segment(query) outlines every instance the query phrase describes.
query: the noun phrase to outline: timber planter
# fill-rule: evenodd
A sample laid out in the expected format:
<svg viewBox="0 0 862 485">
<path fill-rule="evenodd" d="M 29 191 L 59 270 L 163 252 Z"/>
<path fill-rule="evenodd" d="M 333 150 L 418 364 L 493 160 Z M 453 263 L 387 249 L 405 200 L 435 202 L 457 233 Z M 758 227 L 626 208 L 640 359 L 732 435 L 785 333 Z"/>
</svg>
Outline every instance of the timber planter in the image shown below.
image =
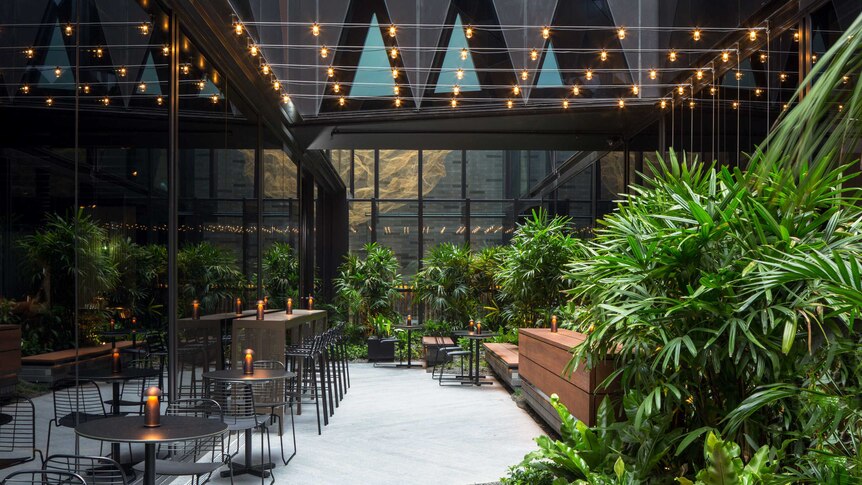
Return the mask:
<svg viewBox="0 0 862 485">
<path fill-rule="evenodd" d="M 395 339 L 380 339 L 376 337 L 371 337 L 367 339 L 368 355 L 368 362 L 394 362 L 395 358 Z"/>
<path fill-rule="evenodd" d="M 563 329 L 554 334 L 548 329 L 521 328 L 519 332 L 519 374 L 526 401 L 547 423 L 559 432 L 560 426 L 560 417 L 550 404 L 550 395 L 556 393 L 572 415 L 589 426 L 595 426 L 597 407 L 606 396 L 617 391 L 616 387 L 597 389 L 613 369 L 613 364 L 611 360 L 589 371 L 582 365 L 578 366 L 571 375 L 563 375 L 564 369 L 572 357 L 570 349 L 582 343 L 586 339 L 583 334 Z"/>
</svg>

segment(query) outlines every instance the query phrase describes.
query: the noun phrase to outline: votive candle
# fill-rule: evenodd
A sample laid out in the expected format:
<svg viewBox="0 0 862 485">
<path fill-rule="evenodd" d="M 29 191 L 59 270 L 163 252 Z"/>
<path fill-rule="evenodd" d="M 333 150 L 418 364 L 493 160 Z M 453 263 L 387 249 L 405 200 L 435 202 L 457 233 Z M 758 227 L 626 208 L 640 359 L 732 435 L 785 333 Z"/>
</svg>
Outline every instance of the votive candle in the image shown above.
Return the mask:
<svg viewBox="0 0 862 485">
<path fill-rule="evenodd" d="M 237 316 L 243 315 L 242 314 L 242 300 L 239 298 L 237 298 L 236 301 L 236 306 L 235 311 Z"/>
<path fill-rule="evenodd" d="M 192 318 L 196 320 L 200 318 L 200 304 L 198 300 L 193 300 L 193 313 Z"/>
<path fill-rule="evenodd" d="M 115 329 L 115 319 L 111 318 L 110 320 L 109 327 L 110 331 L 114 331 Z"/>
<path fill-rule="evenodd" d="M 264 309 L 266 310 L 268 307 L 268 296 L 264 296 Z"/>
<path fill-rule="evenodd" d="M 477 334 L 481 334 L 481 321 L 478 321 L 476 324 L 476 332 Z"/>
<path fill-rule="evenodd" d="M 557 333 L 558 329 L 557 317 L 558 316 L 554 315 L 551 318 L 551 332 L 553 333 Z"/>
<path fill-rule="evenodd" d="M 253 375 L 254 371 L 254 363 L 253 359 L 254 351 L 249 348 L 244 351 L 245 355 L 243 361 L 243 373 L 246 375 Z"/>
<path fill-rule="evenodd" d="M 286 314 L 290 315 L 293 314 L 293 302 L 292 298 L 287 298 L 286 307 Z"/>
<path fill-rule="evenodd" d="M 112 353 L 112 360 L 111 364 L 112 372 L 116 374 L 121 372 L 121 358 L 120 353 L 118 349 L 114 349 Z"/>
<path fill-rule="evenodd" d="M 470 319 L 469 324 L 469 330 L 471 333 L 474 329 L 475 325 L 475 323 L 473 319 Z"/>
<path fill-rule="evenodd" d="M 313 308 L 314 299 L 313 296 L 309 295 L 308 300 L 308 310 L 312 310 Z"/>
<path fill-rule="evenodd" d="M 157 386 L 152 386 L 147 389 L 145 393 L 146 397 L 144 415 L 144 427 L 156 427 L 160 426 L 160 401 L 161 391 Z"/>
<path fill-rule="evenodd" d="M 256 319 L 259 320 L 263 320 L 264 318 L 264 301 L 262 300 L 258 300 L 257 305 L 257 310 Z"/>
<path fill-rule="evenodd" d="M 407 326 L 411 326 L 412 324 L 412 315 L 408 313 L 406 321 Z"/>
</svg>

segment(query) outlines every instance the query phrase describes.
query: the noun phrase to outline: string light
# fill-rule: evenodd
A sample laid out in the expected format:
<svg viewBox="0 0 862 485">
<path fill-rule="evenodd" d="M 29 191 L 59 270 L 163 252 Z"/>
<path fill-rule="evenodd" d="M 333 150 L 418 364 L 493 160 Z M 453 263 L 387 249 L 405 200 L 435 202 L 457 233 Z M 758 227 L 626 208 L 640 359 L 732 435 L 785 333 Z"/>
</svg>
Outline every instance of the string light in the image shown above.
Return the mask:
<svg viewBox="0 0 862 485">
<path fill-rule="evenodd" d="M 392 59 L 396 59 L 398 56 L 398 50 L 396 47 L 392 47 L 390 50 L 390 56 Z"/>
<path fill-rule="evenodd" d="M 626 35 L 626 31 L 625 28 L 621 27 L 617 29 L 617 32 L 618 38 L 621 40 L 625 39 Z"/>
<path fill-rule="evenodd" d="M 683 95 L 685 91 L 685 86 L 683 85 L 679 85 L 678 87 L 678 91 L 679 95 Z"/>
<path fill-rule="evenodd" d="M 467 39 L 471 39 L 473 36 L 473 27 L 470 25 L 468 25 L 465 29 L 465 35 Z"/>
<path fill-rule="evenodd" d="M 117 70 L 118 75 L 121 77 L 125 77 L 127 74 L 127 68 L 124 66 L 120 66 Z"/>
<path fill-rule="evenodd" d="M 782 107 L 783 111 L 786 111 L 788 109 L 788 105 L 786 102 Z"/>
<path fill-rule="evenodd" d="M 592 80 L 593 76 L 593 73 L 591 69 L 587 69 L 585 76 L 587 80 Z"/>
<path fill-rule="evenodd" d="M 392 75 L 393 79 L 397 79 L 399 75 L 399 71 L 397 68 L 393 68 L 392 71 Z"/>
<path fill-rule="evenodd" d="M 460 52 L 460 56 L 461 60 L 467 60 L 469 54 L 467 49 L 466 48 L 462 48 Z"/>
<path fill-rule="evenodd" d="M 698 80 L 702 80 L 704 74 L 702 69 L 698 69 L 696 72 L 696 79 Z"/>
<path fill-rule="evenodd" d="M 402 103 L 402 101 L 400 97 L 396 97 L 396 98 L 394 101 L 395 106 L 397 107 L 401 107 Z"/>
<path fill-rule="evenodd" d="M 320 25 L 316 22 L 314 22 L 311 27 L 311 31 L 313 36 L 318 37 L 320 34 Z"/>
<path fill-rule="evenodd" d="M 344 107 L 346 103 L 346 99 L 344 96 L 340 96 L 338 102 L 339 106 Z"/>
<path fill-rule="evenodd" d="M 102 47 L 98 47 L 94 50 L 94 54 L 96 58 L 102 58 L 104 54 L 103 48 Z"/>
<path fill-rule="evenodd" d="M 812 63 L 816 63 L 818 58 L 818 56 L 816 54 L 812 54 Z"/>
<path fill-rule="evenodd" d="M 575 96 L 579 96 L 580 94 L 580 88 L 578 85 L 574 85 L 572 89 L 573 95 Z"/>
<path fill-rule="evenodd" d="M 29 94 L 30 92 L 30 88 L 28 84 L 25 84 L 21 86 L 20 91 L 24 94 Z"/>
<path fill-rule="evenodd" d="M 144 22 L 139 25 L 139 29 L 142 35 L 148 35 L 150 32 L 151 24 L 148 22 Z"/>
<path fill-rule="evenodd" d="M 677 59 L 677 54 L 675 50 L 671 50 L 668 55 L 670 62 L 675 62 Z"/>
<path fill-rule="evenodd" d="M 693 100 L 689 102 L 689 105 L 690 109 L 694 109 L 696 105 L 695 100 L 694 102 Z"/>
<path fill-rule="evenodd" d="M 251 44 L 249 47 L 250 55 L 254 57 L 258 56 L 259 52 L 259 51 L 258 47 L 254 44 Z"/>
<path fill-rule="evenodd" d="M 702 33 L 700 29 L 695 29 L 692 33 L 693 40 L 696 41 L 700 41 Z"/>
<path fill-rule="evenodd" d="M 200 79 L 202 80 L 197 81 L 196 85 L 197 85 L 198 90 L 202 91 L 205 89 L 206 85 L 206 81 L 204 79 Z"/>
<path fill-rule="evenodd" d="M 730 53 L 727 51 L 723 51 L 721 55 L 722 62 L 728 62 L 730 57 Z"/>
<path fill-rule="evenodd" d="M 760 88 L 756 88 L 755 91 L 755 96 L 759 96 L 758 97 L 762 94 L 762 90 Z"/>
<path fill-rule="evenodd" d="M 262 73 L 265 75 L 269 75 L 270 73 L 270 67 L 269 65 L 264 63 L 261 66 Z"/>
<path fill-rule="evenodd" d="M 549 39 L 551 31 L 549 26 L 545 26 L 542 30 L 542 37 L 547 40 L 548 39 Z"/>
<path fill-rule="evenodd" d="M 600 60 L 602 61 L 606 61 L 608 57 L 608 55 L 607 51 L 603 49 L 600 53 Z"/>
<path fill-rule="evenodd" d="M 624 99 L 620 98 L 618 101 L 618 105 L 621 109 L 625 107 L 625 103 Z"/>
<path fill-rule="evenodd" d="M 279 81 L 278 80 L 274 80 L 272 83 L 273 89 L 276 91 L 280 91 L 281 89 L 281 85 Z"/>
<path fill-rule="evenodd" d="M 458 103 L 457 99 L 456 98 L 452 98 L 450 102 L 451 107 L 453 108 L 457 107 Z"/>
<path fill-rule="evenodd" d="M 334 93 L 339 93 L 341 89 L 340 84 L 336 82 L 336 83 L 333 84 L 332 88 Z"/>
<path fill-rule="evenodd" d="M 459 80 L 463 79 L 464 75 L 464 73 L 463 69 L 459 68 L 456 71 L 456 78 Z"/>
<path fill-rule="evenodd" d="M 732 104 L 732 108 L 734 109 L 738 109 L 739 105 L 739 102 L 737 101 L 733 101 Z"/>
<path fill-rule="evenodd" d="M 787 74 L 783 72 L 782 71 L 779 75 L 779 79 L 782 83 L 783 82 L 787 80 Z"/>
<path fill-rule="evenodd" d="M 101 99 L 101 103 L 105 106 L 109 106 L 110 102 L 110 98 L 106 96 Z"/>
<path fill-rule="evenodd" d="M 765 63 L 766 62 L 768 58 L 766 53 L 760 53 L 759 58 L 761 63 Z"/>
<path fill-rule="evenodd" d="M 527 69 L 523 69 L 521 73 L 521 76 L 520 76 L 522 80 L 527 80 L 529 76 L 529 73 Z"/>
<path fill-rule="evenodd" d="M 757 32 L 754 30 L 750 30 L 749 33 L 749 40 L 752 41 L 756 41 L 757 39 Z"/>
<path fill-rule="evenodd" d="M 74 28 L 72 24 L 71 23 L 67 23 L 64 28 L 64 33 L 67 37 L 71 37 L 72 36 L 74 32 Z"/>
<path fill-rule="evenodd" d="M 210 98 L 212 103 L 214 104 L 218 104 L 220 98 L 219 97 L 217 94 L 213 94 Z"/>
<path fill-rule="evenodd" d="M 666 109 L 667 105 L 667 101 L 664 99 L 663 98 L 660 102 L 660 108 L 662 109 Z"/>
<path fill-rule="evenodd" d="M 238 36 L 243 34 L 243 30 L 244 30 L 242 23 L 235 21 L 233 25 L 233 29 L 235 34 Z"/>
<path fill-rule="evenodd" d="M 562 107 L 565 109 L 568 109 L 569 107 L 569 100 L 567 99 L 563 99 L 562 103 Z"/>
<path fill-rule="evenodd" d="M 35 51 L 32 47 L 28 47 L 23 51 L 26 58 L 31 59 L 35 56 Z"/>
<path fill-rule="evenodd" d="M 91 89 L 90 90 L 90 86 L 88 84 L 84 84 L 81 88 L 84 94 L 89 94 Z"/>
<path fill-rule="evenodd" d="M 393 24 L 391 24 L 388 29 L 389 36 L 392 38 L 396 37 L 397 31 L 397 29 L 395 25 Z"/>
<path fill-rule="evenodd" d="M 331 66 L 327 68 L 327 76 L 331 78 L 335 76 L 335 71 L 333 67 Z"/>
<path fill-rule="evenodd" d="M 142 82 L 138 85 L 138 89 L 140 93 L 142 93 L 146 92 L 147 87 L 146 83 Z"/>
<path fill-rule="evenodd" d="M 848 84 L 848 83 L 850 79 L 849 75 L 844 75 L 842 78 L 842 84 Z"/>
<path fill-rule="evenodd" d="M 460 95 L 461 90 L 459 85 L 455 84 L 453 87 L 453 95 L 457 96 Z"/>
<path fill-rule="evenodd" d="M 512 107 L 513 109 L 514 104 L 512 99 L 508 99 L 506 103 L 507 104 L 507 108 L 511 109 Z"/>
<path fill-rule="evenodd" d="M 191 65 L 187 63 L 185 63 L 180 66 L 180 67 L 182 74 L 187 75 L 190 73 Z"/>
<path fill-rule="evenodd" d="M 53 98 L 49 97 L 45 100 L 46 105 L 50 107 L 53 106 L 54 100 L 53 102 Z"/>
<path fill-rule="evenodd" d="M 656 69 L 650 69 L 649 72 L 649 77 L 651 80 L 655 80 L 657 77 L 657 73 Z"/>
<path fill-rule="evenodd" d="M 285 93 L 284 92 L 281 96 L 282 102 L 283 104 L 287 104 L 291 102 L 291 99 L 289 95 Z"/>
<path fill-rule="evenodd" d="M 710 90 L 710 95 L 714 96 L 716 93 L 716 88 L 715 86 L 711 86 L 709 92 Z"/>
<path fill-rule="evenodd" d="M 393 86 L 393 90 L 395 95 L 398 96 L 400 95 L 400 86 L 398 86 L 397 84 Z"/>
<path fill-rule="evenodd" d="M 167 44 L 166 44 L 162 46 L 162 55 L 166 57 L 170 55 L 170 46 Z"/>
<path fill-rule="evenodd" d="M 838 110 L 839 112 L 843 111 L 844 107 L 843 103 L 838 105 Z"/>
<path fill-rule="evenodd" d="M 536 49 L 532 49 L 530 53 L 530 56 L 531 60 L 536 61 L 538 58 L 538 52 Z"/>
<path fill-rule="evenodd" d="M 158 106 L 162 106 L 164 102 L 164 98 L 161 96 L 157 96 L 156 98 L 156 102 Z"/>
<path fill-rule="evenodd" d="M 320 54 L 321 58 L 327 58 L 329 53 L 329 49 L 325 46 L 322 46 L 320 49 Z"/>
<path fill-rule="evenodd" d="M 797 31 L 793 33 L 793 40 L 796 42 L 798 42 L 800 38 L 800 33 Z"/>
<path fill-rule="evenodd" d="M 60 66 L 56 66 L 58 67 L 55 67 L 54 72 L 56 78 L 60 78 L 62 75 L 62 69 Z"/>
<path fill-rule="evenodd" d="M 744 74 L 743 73 L 742 71 L 736 71 L 735 76 L 735 77 L 737 81 L 742 79 Z"/>
<path fill-rule="evenodd" d="M 632 94 L 636 96 L 639 94 L 639 87 L 637 84 L 633 84 L 635 85 L 632 85 Z"/>
<path fill-rule="evenodd" d="M 516 97 L 517 96 L 520 94 L 520 89 L 519 85 L 514 85 L 513 88 L 513 93 Z"/>
</svg>

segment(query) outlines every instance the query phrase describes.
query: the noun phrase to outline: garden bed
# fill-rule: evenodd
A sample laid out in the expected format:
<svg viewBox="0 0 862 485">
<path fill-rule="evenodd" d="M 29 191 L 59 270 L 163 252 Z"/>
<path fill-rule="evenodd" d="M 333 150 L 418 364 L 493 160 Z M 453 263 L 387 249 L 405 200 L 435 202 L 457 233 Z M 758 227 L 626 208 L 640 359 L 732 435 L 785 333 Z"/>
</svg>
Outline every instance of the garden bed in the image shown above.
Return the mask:
<svg viewBox="0 0 862 485">
<path fill-rule="evenodd" d="M 28 382 L 52 385 L 56 382 L 73 374 L 75 363 L 75 349 L 68 349 L 24 357 L 20 359 L 21 364 L 20 379 Z M 110 355 L 112 348 L 111 344 L 104 344 L 99 346 L 81 347 L 78 351 L 79 370 L 89 370 L 108 369 L 110 365 Z M 120 341 L 115 344 L 118 349 L 130 348 L 134 345 L 131 341 Z"/>
</svg>

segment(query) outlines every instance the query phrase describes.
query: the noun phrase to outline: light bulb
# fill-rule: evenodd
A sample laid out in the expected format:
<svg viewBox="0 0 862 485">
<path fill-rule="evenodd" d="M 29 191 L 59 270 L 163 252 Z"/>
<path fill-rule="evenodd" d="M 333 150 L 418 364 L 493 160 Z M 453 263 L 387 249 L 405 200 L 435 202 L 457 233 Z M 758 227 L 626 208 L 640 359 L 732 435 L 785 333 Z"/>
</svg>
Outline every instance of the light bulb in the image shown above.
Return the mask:
<svg viewBox="0 0 862 485">
<path fill-rule="evenodd" d="M 62 68 L 58 66 L 54 68 L 54 71 L 55 77 L 58 78 L 62 76 Z"/>
<path fill-rule="evenodd" d="M 259 51 L 258 47 L 254 44 L 250 45 L 249 49 L 251 56 L 255 57 L 258 56 L 259 52 Z"/>
<path fill-rule="evenodd" d="M 392 47 L 390 50 L 390 56 L 392 59 L 396 59 L 398 56 L 398 50 L 396 47 Z"/>
<path fill-rule="evenodd" d="M 743 77 L 743 72 L 741 71 L 736 71 L 735 76 L 736 80 L 741 80 Z"/>
<path fill-rule="evenodd" d="M 74 32 L 74 28 L 72 24 L 70 23 L 65 25 L 64 29 L 64 33 L 68 38 L 68 36 L 72 36 Z"/>
<path fill-rule="evenodd" d="M 527 80 L 529 76 L 529 73 L 527 69 L 523 69 L 521 73 L 521 79 L 523 80 Z"/>
<path fill-rule="evenodd" d="M 399 72 L 397 68 L 393 68 L 392 71 L 392 75 L 393 79 L 397 79 L 399 75 Z"/>
<path fill-rule="evenodd" d="M 320 35 L 320 25 L 316 22 L 314 22 L 311 27 L 311 29 L 312 35 L 316 37 Z"/>
<path fill-rule="evenodd" d="M 779 75 L 779 78 L 781 82 L 783 82 L 787 80 L 787 74 L 783 72 L 782 71 Z"/>
<path fill-rule="evenodd" d="M 23 84 L 20 89 L 23 94 L 29 94 L 30 90 L 30 88 L 28 84 Z"/>
<path fill-rule="evenodd" d="M 513 86 L 513 94 L 517 96 L 518 95 L 520 94 L 520 88 L 518 85 L 514 85 L 516 86 Z"/>
<path fill-rule="evenodd" d="M 715 86 L 711 86 L 710 89 L 710 95 L 713 95 L 713 97 L 716 93 L 716 88 Z"/>
<path fill-rule="evenodd" d="M 346 102 L 346 100 L 344 96 L 340 96 L 338 102 L 339 106 L 345 106 Z"/>
<path fill-rule="evenodd" d="M 700 29 L 696 29 L 692 32 L 693 40 L 695 41 L 699 41 L 701 38 L 702 33 Z"/>
<path fill-rule="evenodd" d="M 569 101 L 568 99 L 564 99 L 562 102 L 562 105 L 564 109 L 568 109 L 569 107 Z"/>
<path fill-rule="evenodd" d="M 842 77 L 842 84 L 848 84 L 848 83 L 850 79 L 849 75 L 845 75 L 843 76 Z"/>
<path fill-rule="evenodd" d="M 335 76 L 335 71 L 333 67 L 328 67 L 327 70 L 327 76 L 331 78 Z"/>
<path fill-rule="evenodd" d="M 202 91 L 206 87 L 206 83 L 204 79 L 200 80 L 195 84 L 197 84 L 197 88 Z"/>
<path fill-rule="evenodd" d="M 578 85 L 574 85 L 572 91 L 573 91 L 573 95 L 576 96 L 580 95 L 580 88 Z"/>
<path fill-rule="evenodd" d="M 282 102 L 283 104 L 287 104 L 290 103 L 291 99 L 289 95 L 285 93 L 281 95 Z"/>
<path fill-rule="evenodd" d="M 140 24 L 139 29 L 142 35 L 148 35 L 150 32 L 150 28 L 151 26 L 149 22 L 144 22 Z"/>
<path fill-rule="evenodd" d="M 127 68 L 124 66 L 120 66 L 117 70 L 118 75 L 121 77 L 125 77 L 127 74 Z"/>
<path fill-rule="evenodd" d="M 600 53 L 600 57 L 601 61 L 606 61 L 608 57 L 608 55 L 607 51 L 603 49 Z"/>
<path fill-rule="evenodd" d="M 695 100 L 694 102 L 693 100 L 689 102 L 689 105 L 690 109 L 694 109 L 696 105 Z"/>
<path fill-rule="evenodd" d="M 632 87 L 632 91 L 633 95 L 638 95 L 639 93 L 639 86 L 636 84 L 635 83 Z"/>
<path fill-rule="evenodd" d="M 90 90 L 90 86 L 88 84 L 84 84 L 81 88 L 84 94 L 89 94 L 91 89 Z"/>
<path fill-rule="evenodd" d="M 623 108 L 625 107 L 625 103 L 624 99 L 620 98 L 618 101 L 618 104 L 619 108 Z"/>
<path fill-rule="evenodd" d="M 800 33 L 797 31 L 793 33 L 793 40 L 796 42 L 798 42 L 800 38 Z"/>
<path fill-rule="evenodd" d="M 593 76 L 593 73 L 591 69 L 587 69 L 585 76 L 587 80 L 592 80 Z"/>
<path fill-rule="evenodd" d="M 147 87 L 146 83 L 142 82 L 138 85 L 138 89 L 140 93 L 142 93 L 146 92 Z"/>
<path fill-rule="evenodd" d="M 677 54 L 675 50 L 671 50 L 668 55 L 669 59 L 671 62 L 675 62 L 677 59 Z"/>
<path fill-rule="evenodd" d="M 101 103 L 105 106 L 108 106 L 110 103 L 110 98 L 106 96 L 101 99 Z"/>
<path fill-rule="evenodd" d="M 757 32 L 754 30 L 750 30 L 749 33 L 749 40 L 752 41 L 756 41 L 757 39 Z"/>
<path fill-rule="evenodd" d="M 762 94 L 762 90 L 760 88 L 756 88 L 755 91 L 755 96 L 759 96 L 758 97 Z"/>
<path fill-rule="evenodd" d="M 696 79 L 701 80 L 703 79 L 704 74 L 702 69 L 698 69 L 697 71 L 696 69 Z"/>
<path fill-rule="evenodd" d="M 679 95 L 683 95 L 685 91 L 685 86 L 683 85 L 679 85 L 678 87 L 678 91 Z"/>
<path fill-rule="evenodd" d="M 625 39 L 626 35 L 626 31 L 625 28 L 621 27 L 617 30 L 617 32 L 618 38 L 621 40 Z"/>
<path fill-rule="evenodd" d="M 530 53 L 530 56 L 531 60 L 536 61 L 538 58 L 538 52 L 536 49 L 532 49 Z"/>
<path fill-rule="evenodd" d="M 281 87 L 280 81 L 276 80 L 272 82 L 273 89 L 277 91 L 280 91 Z"/>
<path fill-rule="evenodd" d="M 190 64 L 186 63 L 181 65 L 181 71 L 184 75 L 188 75 L 190 72 L 190 68 L 191 68 Z"/>
<path fill-rule="evenodd" d="M 163 56 L 169 56 L 170 54 L 170 46 L 167 44 L 166 44 L 162 46 L 162 52 Z"/>
<path fill-rule="evenodd" d="M 393 88 L 393 91 L 396 96 L 400 95 L 400 87 L 397 85 L 396 84 Z"/>
<path fill-rule="evenodd" d="M 35 50 L 33 48 L 29 47 L 23 51 L 26 58 L 31 59 L 33 58 L 35 54 Z"/>
<path fill-rule="evenodd" d="M 210 98 L 212 103 L 216 105 L 219 101 L 219 97 L 217 94 L 213 94 Z"/>
<path fill-rule="evenodd" d="M 545 26 L 542 30 L 542 36 L 544 39 L 548 39 L 550 36 L 550 28 L 549 26 Z"/>
<path fill-rule="evenodd" d="M 53 105 L 53 98 L 49 97 L 45 100 L 47 106 L 49 106 L 49 107 Z"/>
<path fill-rule="evenodd" d="M 264 75 L 268 75 L 270 72 L 270 66 L 267 64 L 262 64 L 261 68 L 262 72 Z"/>
<path fill-rule="evenodd" d="M 462 48 L 460 52 L 460 56 L 461 60 L 467 60 L 468 56 L 468 51 L 466 48 Z"/>
<path fill-rule="evenodd" d="M 666 109 L 667 105 L 667 101 L 663 99 L 660 102 L 660 108 L 662 109 Z"/>
<path fill-rule="evenodd" d="M 467 39 L 471 39 L 473 36 L 473 27 L 469 25 L 465 28 L 465 35 Z"/>
<path fill-rule="evenodd" d="M 94 54 L 96 58 L 102 58 L 104 54 L 103 48 L 102 47 L 98 47 L 94 50 Z"/>
<path fill-rule="evenodd" d="M 460 95 L 460 86 L 456 84 L 456 85 L 453 86 L 453 95 L 458 96 L 456 95 Z"/>
<path fill-rule="evenodd" d="M 507 108 L 512 109 L 514 105 L 513 100 L 509 99 L 508 98 L 506 105 L 507 103 Z"/>
<path fill-rule="evenodd" d="M 339 83 L 336 83 L 332 85 L 333 92 L 338 93 L 340 92 L 341 88 Z"/>
<path fill-rule="evenodd" d="M 464 73 L 463 69 L 460 68 L 456 70 L 456 78 L 459 80 L 463 79 L 464 75 Z"/>
<path fill-rule="evenodd" d="M 759 59 L 761 63 L 765 63 L 767 60 L 767 54 L 765 53 L 761 53 L 760 52 Z"/>
<path fill-rule="evenodd" d="M 320 49 L 320 54 L 321 58 L 325 58 L 328 57 L 329 51 L 329 50 L 326 46 L 322 46 Z"/>
<path fill-rule="evenodd" d="M 838 105 L 838 110 L 839 112 L 843 111 L 844 107 L 843 103 Z"/>
<path fill-rule="evenodd" d="M 737 109 L 739 107 L 739 103 L 737 101 L 733 101 L 732 103 L 732 107 L 733 109 Z"/>
<path fill-rule="evenodd" d="M 785 105 L 784 103 L 782 108 L 785 112 L 788 108 L 788 104 L 785 103 Z"/>
<path fill-rule="evenodd" d="M 395 25 L 393 24 L 389 26 L 388 30 L 389 36 L 393 38 L 395 37 L 397 33 L 397 29 Z"/>
<path fill-rule="evenodd" d="M 401 107 L 402 103 L 402 101 L 400 97 L 397 97 L 394 102 L 395 106 L 397 107 Z"/>
<path fill-rule="evenodd" d="M 730 57 L 730 53 L 727 51 L 723 51 L 721 55 L 722 62 L 728 62 Z"/>
<path fill-rule="evenodd" d="M 157 105 L 162 106 L 164 102 L 164 98 L 162 96 L 158 96 L 157 95 L 156 100 Z"/>
<path fill-rule="evenodd" d="M 649 72 L 649 77 L 651 80 L 655 80 L 657 77 L 657 73 L 656 69 L 650 69 Z"/>
<path fill-rule="evenodd" d="M 453 98 L 452 98 L 450 102 L 451 107 L 457 107 L 458 101 L 457 103 L 457 99 Z"/>
<path fill-rule="evenodd" d="M 233 28 L 234 32 L 237 36 L 242 35 L 244 29 L 242 23 L 238 22 L 234 22 Z"/>
</svg>

